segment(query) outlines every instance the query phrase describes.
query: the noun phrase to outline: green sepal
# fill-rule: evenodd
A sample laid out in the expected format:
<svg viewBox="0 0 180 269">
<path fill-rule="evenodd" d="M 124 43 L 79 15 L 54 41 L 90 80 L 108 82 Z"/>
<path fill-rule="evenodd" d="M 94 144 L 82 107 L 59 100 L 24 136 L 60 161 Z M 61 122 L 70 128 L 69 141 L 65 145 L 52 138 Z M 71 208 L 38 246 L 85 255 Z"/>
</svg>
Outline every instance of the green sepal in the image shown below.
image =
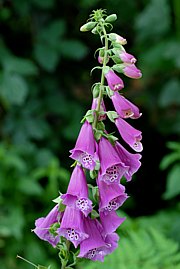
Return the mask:
<svg viewBox="0 0 180 269">
<path fill-rule="evenodd" d="M 113 22 L 117 20 L 117 15 L 116 14 L 112 14 L 108 16 L 107 16 L 105 20 L 105 22 Z"/>
<path fill-rule="evenodd" d="M 92 93 L 93 91 L 93 98 L 97 98 L 99 95 L 100 87 L 100 83 L 96 83 L 93 88 Z"/>
<path fill-rule="evenodd" d="M 93 170 L 90 170 L 90 176 L 93 180 L 94 179 L 97 177 L 97 171 Z"/>
<path fill-rule="evenodd" d="M 99 51 L 99 56 L 104 57 L 105 52 L 104 48 L 101 48 Z"/>
<path fill-rule="evenodd" d="M 121 49 L 122 47 L 122 45 L 117 42 L 113 42 L 112 40 L 112 46 L 115 48 Z"/>
<path fill-rule="evenodd" d="M 113 134 L 110 134 L 106 135 L 106 137 L 113 146 L 114 146 L 116 141 L 118 141 L 118 138 L 112 135 Z"/>
<path fill-rule="evenodd" d="M 104 131 L 105 129 L 105 124 L 101 121 L 100 120 L 97 124 L 97 130 Z M 100 112 L 99 114 L 101 114 Z M 103 114 L 105 114 L 104 112 Z"/>
<path fill-rule="evenodd" d="M 59 205 L 59 210 L 60 212 L 64 212 L 64 211 L 66 207 L 66 205 L 62 204 L 62 201 Z"/>
<path fill-rule="evenodd" d="M 87 120 L 89 123 L 93 123 L 94 119 L 94 110 L 88 110 L 85 115 L 81 121 L 81 123 L 83 123 Z"/>
<path fill-rule="evenodd" d="M 91 213 L 91 218 L 94 219 L 98 218 L 99 216 L 98 212 L 97 211 L 93 209 Z"/>
<path fill-rule="evenodd" d="M 114 95 L 114 91 L 113 91 L 108 87 L 110 86 L 105 86 L 105 89 L 108 96 L 110 98 Z"/>
<path fill-rule="evenodd" d="M 61 192 L 60 195 L 56 198 L 52 200 L 54 203 L 60 204 L 62 201 L 61 196 Z"/>
<path fill-rule="evenodd" d="M 90 184 L 88 184 L 88 187 L 91 189 L 93 198 L 97 203 L 99 199 L 99 191 L 97 186 L 94 186 Z"/>
<path fill-rule="evenodd" d="M 83 32 L 89 31 L 93 29 L 97 24 L 97 22 L 89 22 L 85 24 L 80 27 L 80 31 Z"/>
<path fill-rule="evenodd" d="M 94 136 L 97 142 L 98 141 L 99 141 L 102 135 L 103 135 L 103 131 L 101 130 L 99 130 L 95 129 Z"/>
<path fill-rule="evenodd" d="M 94 27 L 91 32 L 94 34 L 98 34 L 98 32 L 97 27 Z"/>
<path fill-rule="evenodd" d="M 119 73 L 123 73 L 124 64 L 115 64 L 117 65 L 113 65 L 112 69 Z"/>
<path fill-rule="evenodd" d="M 108 70 L 112 69 L 108 66 L 105 66 L 103 69 L 104 76 L 105 75 L 110 71 Z"/>
<path fill-rule="evenodd" d="M 56 230 L 60 227 L 60 225 L 57 221 L 56 223 L 54 223 L 50 226 L 49 231 L 53 236 L 56 236 L 57 234 Z"/>
<path fill-rule="evenodd" d="M 122 60 L 120 59 L 121 58 L 116 55 L 112 55 L 114 56 L 111 56 L 111 58 L 114 62 L 114 63 L 118 64 L 122 63 Z"/>
<path fill-rule="evenodd" d="M 92 76 L 92 72 L 96 69 L 101 69 L 102 71 L 102 67 L 101 66 L 97 66 L 93 68 L 92 69 L 90 73 Z"/>
<path fill-rule="evenodd" d="M 111 120 L 114 124 L 115 120 L 116 119 L 120 116 L 116 113 L 118 112 L 113 111 L 110 111 L 106 112 L 107 115 L 110 120 Z"/>
<path fill-rule="evenodd" d="M 100 164 L 99 160 L 96 161 L 95 170 L 98 171 L 100 170 Z"/>
</svg>

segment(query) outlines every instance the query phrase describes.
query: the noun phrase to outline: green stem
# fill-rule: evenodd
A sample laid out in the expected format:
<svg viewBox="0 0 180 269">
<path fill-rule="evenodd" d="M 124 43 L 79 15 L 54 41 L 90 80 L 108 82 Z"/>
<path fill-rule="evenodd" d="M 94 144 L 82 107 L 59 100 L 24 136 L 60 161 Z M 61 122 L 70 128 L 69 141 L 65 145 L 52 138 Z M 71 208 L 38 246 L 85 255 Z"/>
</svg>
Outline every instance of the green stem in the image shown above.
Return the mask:
<svg viewBox="0 0 180 269">
<path fill-rule="evenodd" d="M 93 126 L 94 126 L 95 129 L 97 127 L 99 112 L 100 112 L 100 108 L 103 96 L 104 80 L 105 78 L 104 73 L 104 69 L 106 66 L 107 59 L 108 55 L 108 41 L 107 34 L 105 28 L 103 24 L 101 24 L 105 40 L 105 46 L 104 55 L 102 71 L 101 76 L 100 89 L 98 98 L 98 102 L 96 110 L 96 115 Z"/>
<path fill-rule="evenodd" d="M 71 245 L 70 241 L 66 240 L 66 245 L 67 249 L 66 250 L 66 259 L 64 259 L 63 263 L 61 260 L 61 269 L 65 269 L 68 262 L 68 257 L 69 255 L 70 243 Z"/>
</svg>

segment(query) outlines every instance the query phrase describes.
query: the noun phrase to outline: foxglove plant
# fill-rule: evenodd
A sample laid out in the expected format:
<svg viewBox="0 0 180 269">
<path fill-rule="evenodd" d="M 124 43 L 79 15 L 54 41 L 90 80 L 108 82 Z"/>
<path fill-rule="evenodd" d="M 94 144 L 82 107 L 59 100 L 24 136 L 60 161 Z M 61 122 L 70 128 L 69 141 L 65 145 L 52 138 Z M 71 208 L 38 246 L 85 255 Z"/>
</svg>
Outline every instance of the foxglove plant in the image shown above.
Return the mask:
<svg viewBox="0 0 180 269">
<path fill-rule="evenodd" d="M 92 69 L 101 69 L 101 77 L 100 82 L 95 83 L 92 88 L 93 96 L 91 108 L 85 115 L 82 120 L 82 125 L 75 146 L 70 152 L 70 156 L 74 161 L 73 165 L 74 169 L 72 173 L 66 194 L 62 194 L 54 201 L 58 203 L 46 217 L 36 220 L 34 232 L 40 238 L 47 241 L 54 247 L 60 250 L 59 255 L 61 262 L 61 269 L 70 268 L 81 258 L 103 261 L 105 256 L 111 253 L 117 248 L 119 239 L 116 230 L 126 218 L 118 216 L 117 211 L 128 198 L 125 187 L 121 184 L 123 175 L 127 181 L 131 181 L 133 174 L 139 170 L 141 155 L 138 153 L 132 153 L 123 147 L 116 137 L 107 131 L 104 123 L 107 118 L 113 122 L 117 128 L 121 137 L 130 148 L 137 152 L 141 152 L 143 148 L 141 143 L 142 135 L 140 131 L 131 126 L 130 120 L 138 119 L 141 115 L 139 108 L 124 97 L 122 92 L 124 87 L 123 79 L 117 73 L 123 74 L 131 78 L 139 79 L 142 76 L 141 71 L 135 66 L 136 58 L 132 55 L 124 50 L 124 46 L 127 42 L 125 38 L 115 33 L 107 33 L 107 31 L 113 27 L 111 23 L 118 18 L 115 14 L 107 16 L 104 10 L 99 9 L 92 13 L 88 22 L 79 29 L 83 32 L 90 31 L 94 34 L 99 35 L 102 43 L 102 47 L 98 49 L 99 53 L 97 61 L 100 65 Z M 105 105 L 106 98 L 110 98 L 116 111 L 107 111 Z M 86 176 L 91 177 L 94 183 L 90 185 L 87 183 Z M 90 201 L 89 194 L 90 190 L 94 196 L 94 200 Z"/>
</svg>

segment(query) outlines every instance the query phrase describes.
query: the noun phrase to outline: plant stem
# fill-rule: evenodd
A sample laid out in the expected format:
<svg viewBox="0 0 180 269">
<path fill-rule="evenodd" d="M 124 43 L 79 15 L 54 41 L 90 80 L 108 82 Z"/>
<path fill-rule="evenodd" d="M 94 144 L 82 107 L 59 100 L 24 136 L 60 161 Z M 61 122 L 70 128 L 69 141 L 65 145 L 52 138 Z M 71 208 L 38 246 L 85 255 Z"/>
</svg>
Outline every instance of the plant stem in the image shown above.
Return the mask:
<svg viewBox="0 0 180 269">
<path fill-rule="evenodd" d="M 99 113 L 100 112 L 100 108 L 103 96 L 104 80 L 105 76 L 104 78 L 104 69 L 106 66 L 107 59 L 108 53 L 107 55 L 108 47 L 108 40 L 106 30 L 103 24 L 101 24 L 104 35 L 105 41 L 105 48 L 104 53 L 103 64 L 101 76 L 100 89 L 98 98 L 98 102 L 96 110 L 96 116 L 94 122 L 94 128 L 98 127 L 97 126 Z"/>
<path fill-rule="evenodd" d="M 63 263 L 61 259 L 61 269 L 65 269 L 68 262 L 68 257 L 69 255 L 70 243 L 71 245 L 70 241 L 66 240 L 66 248 L 67 246 L 66 253 L 66 259 L 64 259 Z"/>
</svg>

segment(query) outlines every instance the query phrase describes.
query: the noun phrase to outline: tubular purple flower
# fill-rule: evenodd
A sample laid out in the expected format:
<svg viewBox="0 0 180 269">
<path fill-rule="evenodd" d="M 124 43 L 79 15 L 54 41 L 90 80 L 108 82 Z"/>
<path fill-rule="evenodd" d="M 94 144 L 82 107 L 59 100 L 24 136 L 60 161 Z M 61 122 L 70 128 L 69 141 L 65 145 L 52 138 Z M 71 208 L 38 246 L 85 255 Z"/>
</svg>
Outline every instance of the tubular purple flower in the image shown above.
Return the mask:
<svg viewBox="0 0 180 269">
<path fill-rule="evenodd" d="M 111 98 L 115 109 L 117 113 L 118 113 L 121 118 L 130 118 L 135 119 L 139 118 L 142 114 L 141 112 L 140 114 L 138 107 L 136 106 L 124 97 L 117 92 L 114 92 L 114 93 Z"/>
<path fill-rule="evenodd" d="M 113 184 L 109 185 L 107 184 L 103 181 L 98 180 L 99 195 L 100 199 L 99 206 L 99 212 L 104 212 L 105 215 L 112 211 L 116 211 L 125 201 L 128 197 L 126 193 L 125 192 L 125 188 L 123 185 L 119 184 Z"/>
<path fill-rule="evenodd" d="M 141 155 L 136 153 L 136 154 L 129 153 L 119 142 L 116 142 L 116 143 L 115 147 L 118 153 L 122 160 L 125 164 L 125 165 L 129 167 L 129 169 L 125 172 L 124 176 L 129 182 L 132 178 L 132 175 L 136 172 L 137 172 L 141 165 L 141 162 L 138 160 L 140 160 L 142 156 Z"/>
<path fill-rule="evenodd" d="M 100 64 L 104 64 L 103 63 L 104 58 L 103 57 L 99 55 L 98 57 L 98 61 Z"/>
<path fill-rule="evenodd" d="M 108 140 L 103 137 L 102 137 L 99 142 L 98 147 L 98 153 L 100 161 L 101 166 L 99 176 L 99 180 L 102 180 L 108 184 L 115 183 L 119 183 L 122 177 L 128 169 L 124 163 L 122 161 L 117 153 L 115 149 Z"/>
<path fill-rule="evenodd" d="M 142 77 L 141 69 L 140 71 L 134 64 L 129 64 L 131 65 L 126 65 L 123 69 L 123 73 L 127 76 L 131 78 L 138 79 Z"/>
<path fill-rule="evenodd" d="M 101 248 L 101 254 L 104 258 L 104 256 L 112 253 L 118 246 L 119 236 L 115 233 L 111 233 L 113 234 L 108 234 L 105 239 L 106 245 L 106 246 Z"/>
<path fill-rule="evenodd" d="M 64 204 L 75 209 L 82 211 L 82 212 L 86 217 L 92 210 L 92 203 L 90 199 L 88 199 L 88 188 L 84 172 L 81 166 L 77 164 L 72 173 L 69 185 L 67 191 L 67 193 L 63 195 L 61 195 L 61 197 L 63 200 L 63 204 Z"/>
<path fill-rule="evenodd" d="M 116 231 L 117 228 L 123 223 L 126 218 L 125 217 L 123 218 L 119 217 L 115 211 L 112 211 L 107 214 L 104 212 L 100 212 L 100 220 L 103 227 L 103 232 L 104 230 L 105 235 L 110 234 Z"/>
<path fill-rule="evenodd" d="M 104 102 L 104 100 L 102 99 L 100 107 L 100 113 L 98 119 L 100 121 L 107 119 L 106 118 L 106 114 L 103 112 L 106 112 L 106 108 Z M 98 99 L 99 98 L 93 98 L 92 107 L 91 105 L 91 110 L 95 110 L 97 109 Z"/>
<path fill-rule="evenodd" d="M 93 260 L 98 260 L 103 261 L 102 251 L 101 248 L 106 246 L 106 243 L 103 238 L 101 234 L 102 229 L 100 226 L 102 225 L 95 219 L 90 219 L 88 216 L 85 220 L 85 228 L 86 232 L 89 236 L 88 238 L 81 242 L 80 247 L 80 252 L 78 256 L 78 257 L 82 257 Z"/>
<path fill-rule="evenodd" d="M 123 80 L 118 76 L 114 73 L 114 71 L 110 69 L 105 75 L 108 85 L 109 86 L 111 90 L 116 91 L 117 91 L 121 90 L 124 86 Z"/>
<path fill-rule="evenodd" d="M 120 118 L 115 119 L 115 123 L 118 129 L 120 134 L 125 142 L 132 148 L 137 152 L 141 152 L 143 149 L 142 143 L 140 142 L 142 138 L 141 131 L 138 130 L 134 128 L 128 123 L 124 120 L 119 117 Z"/>
<path fill-rule="evenodd" d="M 84 225 L 84 221 L 85 217 L 83 215 L 81 211 L 77 210 L 67 206 L 64 212 L 63 218 L 62 219 L 60 228 L 58 229 L 58 233 L 59 235 L 64 237 L 68 240 L 72 242 L 76 249 L 81 242 L 87 238 L 88 238 L 88 234 L 85 232 Z"/>
<path fill-rule="evenodd" d="M 92 170 L 95 168 L 96 162 L 97 157 L 95 153 L 95 142 L 92 128 L 91 124 L 86 121 L 83 125 L 81 129 L 78 137 L 76 143 L 75 148 L 70 151 L 71 155 L 70 156 L 71 158 L 76 160 L 81 163 L 83 167 L 87 169 Z"/>
<path fill-rule="evenodd" d="M 136 59 L 134 56 L 122 50 L 119 54 L 120 59 L 125 63 L 135 64 L 137 60 Z"/>
<path fill-rule="evenodd" d="M 44 217 L 40 218 L 35 221 L 35 226 L 36 226 L 34 230 L 31 230 L 41 239 L 47 241 L 54 247 L 56 247 L 56 246 L 59 241 L 60 237 L 57 233 L 57 235 L 52 234 L 50 231 L 51 226 L 56 223 L 60 223 L 60 220 L 62 216 L 62 214 L 58 209 L 58 205 L 56 205 L 49 213 L 46 217 Z"/>
</svg>

